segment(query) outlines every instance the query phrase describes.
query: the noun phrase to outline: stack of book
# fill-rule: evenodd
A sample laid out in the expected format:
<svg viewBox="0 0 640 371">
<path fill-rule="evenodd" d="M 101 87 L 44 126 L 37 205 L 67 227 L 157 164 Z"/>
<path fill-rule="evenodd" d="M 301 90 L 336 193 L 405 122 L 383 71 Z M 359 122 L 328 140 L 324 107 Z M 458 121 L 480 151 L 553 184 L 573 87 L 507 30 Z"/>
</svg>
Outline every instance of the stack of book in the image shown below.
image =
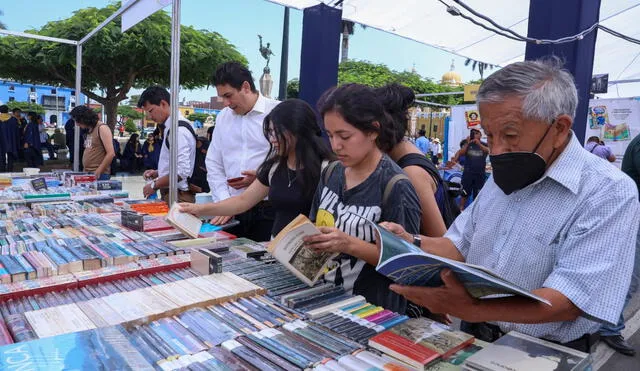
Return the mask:
<svg viewBox="0 0 640 371">
<path fill-rule="evenodd" d="M 463 332 L 450 330 L 444 325 L 425 318 L 414 318 L 404 322 L 371 338 L 368 342 L 369 346 L 380 351 L 400 363 L 414 369 L 423 369 L 447 358 L 474 343 L 474 337 Z"/>
</svg>

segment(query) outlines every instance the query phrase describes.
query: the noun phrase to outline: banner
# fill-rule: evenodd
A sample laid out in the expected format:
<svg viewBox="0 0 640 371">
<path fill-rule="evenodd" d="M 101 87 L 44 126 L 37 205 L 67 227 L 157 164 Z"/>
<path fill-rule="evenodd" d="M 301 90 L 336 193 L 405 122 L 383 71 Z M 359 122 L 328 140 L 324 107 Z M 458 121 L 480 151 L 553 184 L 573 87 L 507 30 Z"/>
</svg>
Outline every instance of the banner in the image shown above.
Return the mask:
<svg viewBox="0 0 640 371">
<path fill-rule="evenodd" d="M 594 99 L 590 100 L 586 127 L 584 145 L 589 137 L 596 136 L 608 146 L 616 157 L 615 166 L 620 167 L 623 156 L 630 141 L 640 133 L 640 101 L 632 98 L 617 98 L 613 99 Z"/>
</svg>

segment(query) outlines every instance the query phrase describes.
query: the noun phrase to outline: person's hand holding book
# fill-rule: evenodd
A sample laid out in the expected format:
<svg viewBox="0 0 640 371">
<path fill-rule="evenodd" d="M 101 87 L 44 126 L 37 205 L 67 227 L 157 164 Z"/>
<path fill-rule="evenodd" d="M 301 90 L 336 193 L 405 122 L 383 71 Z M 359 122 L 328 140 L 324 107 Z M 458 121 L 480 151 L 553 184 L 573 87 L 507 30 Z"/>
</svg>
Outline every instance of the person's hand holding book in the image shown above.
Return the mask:
<svg viewBox="0 0 640 371">
<path fill-rule="evenodd" d="M 352 237 L 345 233 L 334 227 L 319 227 L 321 234 L 310 236 L 304 238 L 305 246 L 316 252 L 346 253 L 351 254 L 350 248 L 352 245 Z"/>
<path fill-rule="evenodd" d="M 185 213 L 191 214 L 197 217 L 203 216 L 202 215 L 202 209 L 201 204 L 187 203 L 179 203 L 178 206 L 179 206 L 178 211 Z"/>
</svg>

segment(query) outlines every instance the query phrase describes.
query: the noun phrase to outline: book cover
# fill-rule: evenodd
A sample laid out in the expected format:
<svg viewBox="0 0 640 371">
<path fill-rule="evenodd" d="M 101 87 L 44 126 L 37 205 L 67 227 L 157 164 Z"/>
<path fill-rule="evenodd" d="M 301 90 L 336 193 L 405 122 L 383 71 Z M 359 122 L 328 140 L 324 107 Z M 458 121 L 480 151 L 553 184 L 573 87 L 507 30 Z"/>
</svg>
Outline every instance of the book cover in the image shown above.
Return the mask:
<svg viewBox="0 0 640 371">
<path fill-rule="evenodd" d="M 304 247 L 303 238 L 309 236 L 320 234 L 320 232 L 312 222 L 305 216 L 301 214 L 285 227 L 268 245 L 268 251 L 281 263 L 297 277 L 309 286 L 313 286 L 322 275 L 326 272 L 328 264 L 338 254 L 330 253 L 317 253 Z"/>
<path fill-rule="evenodd" d="M 202 226 L 202 221 L 198 218 L 190 214 L 180 212 L 178 204 L 176 202 L 171 208 L 168 213 L 166 217 L 166 221 L 180 231 L 192 238 L 198 238 L 199 232 Z"/>
<path fill-rule="evenodd" d="M 383 228 L 371 223 L 375 227 L 377 242 L 380 248 L 380 256 L 376 269 L 380 273 L 391 279 L 395 282 L 404 285 L 438 287 L 443 285 L 440 275 L 440 271 L 445 268 L 451 269 L 463 284 L 471 296 L 479 298 L 500 294 L 516 295 L 523 296 L 550 305 L 549 301 L 504 279 L 487 269 L 482 267 L 457 261 L 427 253 L 415 246 L 397 237 L 390 232 Z"/>
<path fill-rule="evenodd" d="M 467 359 L 463 365 L 480 370 L 519 371 L 531 370 L 542 371 L 567 371 L 582 370 L 587 367 L 591 359 L 589 354 L 516 332 L 512 331 L 500 338 L 496 341 Z"/>
<path fill-rule="evenodd" d="M 420 318 L 413 318 L 408 320 L 403 323 L 393 327 L 387 331 L 414 343 L 430 349 L 438 353 L 441 357 L 445 358 L 451 355 L 470 344 L 474 342 L 474 337 L 466 333 L 459 331 L 448 331 L 445 326 L 429 319 L 422 317 Z"/>
<path fill-rule="evenodd" d="M 0 347 L 0 369 L 7 370 L 18 369 L 43 371 L 54 370 L 87 370 L 91 369 L 114 370 L 155 370 L 132 345 L 123 329 L 119 327 L 107 327 L 98 329 L 68 334 L 22 343 L 12 344 Z"/>
</svg>

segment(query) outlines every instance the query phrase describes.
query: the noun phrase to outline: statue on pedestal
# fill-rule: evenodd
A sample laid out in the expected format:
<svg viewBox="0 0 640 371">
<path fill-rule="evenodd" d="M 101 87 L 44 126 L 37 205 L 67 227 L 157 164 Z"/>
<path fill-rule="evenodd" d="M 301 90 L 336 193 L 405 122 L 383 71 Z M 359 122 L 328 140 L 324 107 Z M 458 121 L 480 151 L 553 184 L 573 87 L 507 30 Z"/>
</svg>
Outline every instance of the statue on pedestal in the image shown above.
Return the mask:
<svg viewBox="0 0 640 371">
<path fill-rule="evenodd" d="M 262 36 L 258 35 L 260 43 L 259 50 L 263 58 L 265 58 L 267 63 L 263 70 L 263 74 L 260 78 L 260 89 L 263 95 L 270 98 L 271 89 L 273 85 L 273 81 L 270 74 L 269 61 L 270 63 L 270 57 L 275 55 L 270 48 L 270 43 L 266 43 L 266 48 L 263 44 Z"/>
<path fill-rule="evenodd" d="M 265 67 L 265 71 L 269 70 L 269 67 L 270 57 L 275 55 L 270 48 L 270 43 L 267 43 L 266 46 L 267 47 L 263 46 L 262 36 L 258 35 L 260 43 L 259 50 L 262 56 L 266 59 L 267 63 Z"/>
</svg>

